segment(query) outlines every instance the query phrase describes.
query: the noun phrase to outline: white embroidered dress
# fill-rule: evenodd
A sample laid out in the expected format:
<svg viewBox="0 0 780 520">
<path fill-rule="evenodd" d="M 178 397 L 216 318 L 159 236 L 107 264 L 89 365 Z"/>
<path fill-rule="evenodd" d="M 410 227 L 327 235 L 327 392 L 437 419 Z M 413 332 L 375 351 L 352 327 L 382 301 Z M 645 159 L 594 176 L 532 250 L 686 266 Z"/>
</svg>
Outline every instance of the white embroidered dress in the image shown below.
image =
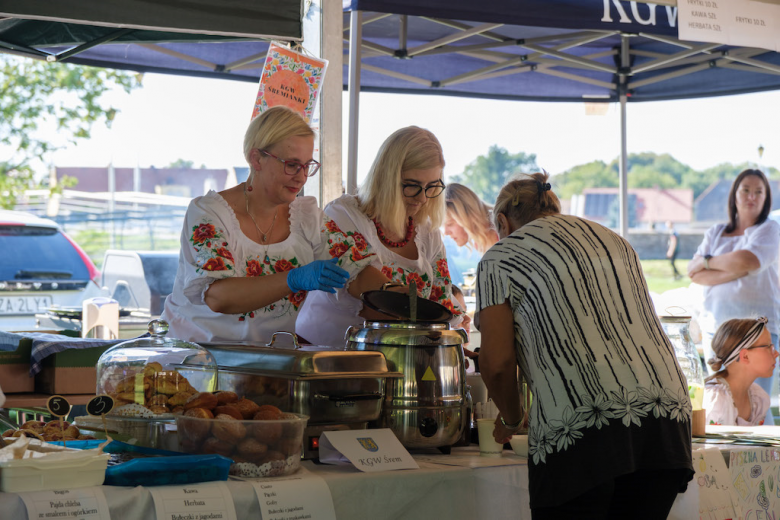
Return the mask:
<svg viewBox="0 0 780 520">
<path fill-rule="evenodd" d="M 415 240 L 418 250 L 418 258 L 413 260 L 402 257 L 382 244 L 378 236 L 374 223 L 359 209 L 357 198 L 351 195 L 345 195 L 327 205 L 324 211 L 342 230 L 348 230 L 364 237 L 376 255 L 371 264 L 382 271 L 390 280 L 407 285 L 414 282 L 422 296 L 443 305 L 460 315 L 460 308 L 454 305 L 445 249 L 438 229 L 433 229 L 429 222 L 417 223 Z M 341 289 L 334 294 L 319 292 L 311 294 L 299 316 L 295 329 L 299 334 L 313 343 L 343 348 L 345 332 L 351 326 L 362 326 L 364 320 L 358 315 L 363 309 L 362 301 L 351 296 L 346 289 Z M 463 319 L 456 315 L 452 324 L 457 325 Z"/>
<path fill-rule="evenodd" d="M 716 377 L 705 382 L 705 387 L 703 407 L 706 411 L 707 423 L 719 425 L 754 426 L 763 425 L 766 415 L 771 403 L 769 394 L 757 384 L 753 383 L 748 389 L 749 400 L 751 405 L 751 413 L 748 420 L 739 417 L 738 413 L 729 384 L 724 378 Z"/>
<path fill-rule="evenodd" d="M 344 233 L 321 211 L 314 197 L 298 197 L 290 205 L 290 234 L 283 242 L 262 246 L 244 235 L 232 209 L 219 193 L 211 191 L 204 196 L 193 199 L 188 208 L 181 238 L 181 250 L 178 269 L 172 294 L 167 297 L 162 317 L 170 324 L 169 336 L 189 341 L 240 341 L 258 344 L 267 343 L 275 331 L 294 331 L 295 320 L 307 295 L 306 291 L 291 293 L 280 300 L 263 308 L 240 314 L 223 314 L 212 311 L 204 302 L 204 296 L 211 283 L 223 278 L 261 276 L 290 270 L 317 260 L 326 260 L 335 256 L 340 258 L 339 265 L 349 273 L 351 279 L 370 262 L 373 255 L 362 238 L 354 233 Z"/>
</svg>

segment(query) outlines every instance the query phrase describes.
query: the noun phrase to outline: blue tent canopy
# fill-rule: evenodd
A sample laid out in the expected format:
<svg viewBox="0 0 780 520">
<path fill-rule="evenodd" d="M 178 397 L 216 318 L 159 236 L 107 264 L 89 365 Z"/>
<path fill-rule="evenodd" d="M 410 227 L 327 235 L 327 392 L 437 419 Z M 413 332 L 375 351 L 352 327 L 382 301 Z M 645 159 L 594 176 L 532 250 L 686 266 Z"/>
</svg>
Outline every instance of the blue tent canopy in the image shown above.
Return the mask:
<svg viewBox="0 0 780 520">
<path fill-rule="evenodd" d="M 384 0 L 353 0 L 345 2 L 345 13 L 362 12 L 361 90 L 545 101 L 618 101 L 621 91 L 621 76 L 626 79 L 625 91 L 629 102 L 675 99 L 755 92 L 780 88 L 780 54 L 772 51 L 684 41 L 677 39 L 677 7 L 608 0 L 497 0 L 485 3 L 462 0 L 390 1 Z M 623 40 L 627 43 L 627 67 L 621 67 Z M 345 39 L 349 41 L 350 31 L 345 30 Z"/>
</svg>

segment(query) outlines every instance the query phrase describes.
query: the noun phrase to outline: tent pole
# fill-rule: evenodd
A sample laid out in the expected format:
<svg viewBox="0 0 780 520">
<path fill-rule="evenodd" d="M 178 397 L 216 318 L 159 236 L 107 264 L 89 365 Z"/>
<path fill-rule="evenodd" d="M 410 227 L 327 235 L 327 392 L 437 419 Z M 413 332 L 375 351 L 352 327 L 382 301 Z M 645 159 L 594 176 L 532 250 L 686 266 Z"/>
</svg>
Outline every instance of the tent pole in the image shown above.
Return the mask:
<svg viewBox="0 0 780 520">
<path fill-rule="evenodd" d="M 624 73 L 620 73 L 619 87 L 621 138 L 620 170 L 619 175 L 619 218 L 620 222 L 619 226 L 620 234 L 623 238 L 628 238 L 628 217 L 627 204 L 628 200 L 627 177 L 627 112 L 626 114 L 628 76 Z M 630 65 L 629 46 L 629 36 L 625 34 L 621 34 L 621 70 L 626 71 Z"/>
<path fill-rule="evenodd" d="M 362 11 L 352 11 L 350 15 L 349 61 L 349 76 L 348 81 L 349 103 L 348 138 L 348 170 L 346 192 L 351 195 L 357 193 L 357 168 L 359 105 L 362 29 Z"/>
</svg>

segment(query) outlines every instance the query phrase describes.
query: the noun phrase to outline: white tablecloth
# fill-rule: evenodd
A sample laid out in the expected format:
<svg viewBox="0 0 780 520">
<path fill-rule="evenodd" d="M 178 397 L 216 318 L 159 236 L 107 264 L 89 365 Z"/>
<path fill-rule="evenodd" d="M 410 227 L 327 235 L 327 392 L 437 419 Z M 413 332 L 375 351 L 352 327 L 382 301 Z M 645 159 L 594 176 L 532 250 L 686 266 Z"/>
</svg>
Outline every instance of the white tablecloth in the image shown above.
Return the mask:
<svg viewBox="0 0 780 520">
<path fill-rule="evenodd" d="M 371 473 L 363 473 L 350 466 L 331 466 L 305 461 L 302 465 L 306 470 L 325 479 L 331 492 L 337 518 L 343 520 L 370 518 L 374 520 L 417 519 L 423 520 L 440 519 L 454 520 L 499 519 L 531 520 L 528 496 L 528 476 L 526 460 L 506 451 L 498 463 L 502 466 L 478 467 L 491 461 L 480 458 L 476 446 L 452 449 L 452 456 L 435 453 L 414 455 L 421 469 Z M 145 520 L 155 518 L 153 500 L 147 488 L 102 486 L 113 520 Z M 231 480 L 227 482 L 234 501 L 238 519 L 260 519 L 260 509 L 251 483 Z M 688 520 L 698 516 L 698 493 L 692 482 L 687 493 L 678 497 L 670 519 Z M 26 510 L 20 496 L 9 493 L 0 493 L 0 519 L 27 520 Z"/>
</svg>

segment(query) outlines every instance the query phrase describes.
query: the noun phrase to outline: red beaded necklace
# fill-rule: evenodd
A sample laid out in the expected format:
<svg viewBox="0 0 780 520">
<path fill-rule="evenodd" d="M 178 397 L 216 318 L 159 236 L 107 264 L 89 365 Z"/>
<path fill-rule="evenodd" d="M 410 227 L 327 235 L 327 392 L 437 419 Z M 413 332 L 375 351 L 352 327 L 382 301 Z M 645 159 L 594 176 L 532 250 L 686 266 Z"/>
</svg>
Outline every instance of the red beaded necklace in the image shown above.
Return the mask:
<svg viewBox="0 0 780 520">
<path fill-rule="evenodd" d="M 393 248 L 398 248 L 406 246 L 412 237 L 414 233 L 414 225 L 413 218 L 410 216 L 408 219 L 408 224 L 405 238 L 402 240 L 397 242 L 388 240 L 376 219 L 372 219 L 377 231 L 378 236 L 381 242 L 387 246 Z"/>
</svg>

